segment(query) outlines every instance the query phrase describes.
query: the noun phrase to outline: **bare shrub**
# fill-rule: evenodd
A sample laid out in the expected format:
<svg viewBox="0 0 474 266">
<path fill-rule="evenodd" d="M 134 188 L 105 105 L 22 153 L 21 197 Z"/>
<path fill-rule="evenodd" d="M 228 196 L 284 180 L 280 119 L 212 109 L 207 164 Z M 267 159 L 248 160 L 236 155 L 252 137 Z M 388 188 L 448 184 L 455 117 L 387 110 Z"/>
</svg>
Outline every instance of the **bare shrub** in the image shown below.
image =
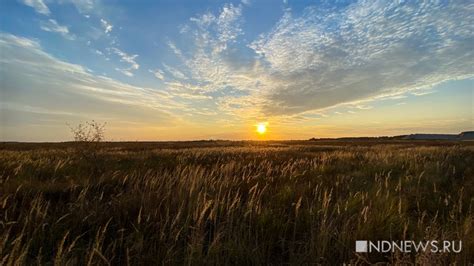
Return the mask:
<svg viewBox="0 0 474 266">
<path fill-rule="evenodd" d="M 73 136 L 75 144 L 74 147 L 75 152 L 79 159 L 83 160 L 89 164 L 94 174 L 99 172 L 100 169 L 99 164 L 100 160 L 99 155 L 101 148 L 101 142 L 103 142 L 105 138 L 105 129 L 106 123 L 100 123 L 94 120 L 92 120 L 84 123 L 80 123 L 75 126 L 68 125 Z"/>
<path fill-rule="evenodd" d="M 81 123 L 74 127 L 69 125 L 72 135 L 73 133 L 74 141 L 77 142 L 96 143 L 100 142 L 104 140 L 105 127 L 106 123 L 100 123 L 94 120 Z"/>
</svg>

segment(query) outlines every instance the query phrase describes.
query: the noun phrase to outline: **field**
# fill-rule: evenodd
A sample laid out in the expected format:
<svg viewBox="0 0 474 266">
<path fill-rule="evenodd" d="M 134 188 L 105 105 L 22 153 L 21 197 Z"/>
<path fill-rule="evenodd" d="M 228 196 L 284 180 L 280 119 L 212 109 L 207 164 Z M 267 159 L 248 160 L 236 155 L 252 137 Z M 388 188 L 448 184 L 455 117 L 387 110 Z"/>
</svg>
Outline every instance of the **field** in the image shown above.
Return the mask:
<svg viewBox="0 0 474 266">
<path fill-rule="evenodd" d="M 436 264 L 458 263 L 462 265 L 474 262 L 474 146 L 468 142 L 347 141 L 227 142 L 221 141 L 158 143 L 101 143 L 93 146 L 86 143 L 52 143 L 48 144 L 0 143 L 0 265 L 84 265 L 164 265 L 177 264 L 198 265 L 339 264 L 343 263 L 362 264 L 378 262 Z M 462 251 L 445 253 L 415 252 L 355 253 L 355 240 L 462 240 Z"/>
</svg>

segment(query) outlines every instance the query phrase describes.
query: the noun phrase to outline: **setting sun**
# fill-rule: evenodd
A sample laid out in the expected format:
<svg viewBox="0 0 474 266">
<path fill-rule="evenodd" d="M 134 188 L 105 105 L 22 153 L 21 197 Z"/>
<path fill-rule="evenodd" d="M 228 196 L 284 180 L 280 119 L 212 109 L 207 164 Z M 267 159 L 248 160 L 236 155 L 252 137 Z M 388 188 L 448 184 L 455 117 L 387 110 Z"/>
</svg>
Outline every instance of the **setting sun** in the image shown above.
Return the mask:
<svg viewBox="0 0 474 266">
<path fill-rule="evenodd" d="M 256 125 L 257 129 L 256 131 L 261 135 L 265 134 L 267 130 L 267 127 L 268 123 L 266 122 L 264 123 L 259 123 Z"/>
</svg>

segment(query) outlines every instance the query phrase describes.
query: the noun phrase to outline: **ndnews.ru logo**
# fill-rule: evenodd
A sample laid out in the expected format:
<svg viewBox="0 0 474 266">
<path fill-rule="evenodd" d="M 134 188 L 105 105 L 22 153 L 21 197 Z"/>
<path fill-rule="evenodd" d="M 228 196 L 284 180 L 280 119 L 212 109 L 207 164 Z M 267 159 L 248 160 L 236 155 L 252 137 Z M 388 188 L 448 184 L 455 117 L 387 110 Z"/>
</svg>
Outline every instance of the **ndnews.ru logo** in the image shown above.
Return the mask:
<svg viewBox="0 0 474 266">
<path fill-rule="evenodd" d="M 447 253 L 451 252 L 460 253 L 462 249 L 462 241 L 439 241 L 435 240 L 425 241 L 418 241 L 418 242 L 410 240 L 396 241 L 388 241 L 384 240 L 380 241 L 356 240 L 355 247 L 356 252 L 405 252 L 403 253 L 417 252 Z"/>
</svg>

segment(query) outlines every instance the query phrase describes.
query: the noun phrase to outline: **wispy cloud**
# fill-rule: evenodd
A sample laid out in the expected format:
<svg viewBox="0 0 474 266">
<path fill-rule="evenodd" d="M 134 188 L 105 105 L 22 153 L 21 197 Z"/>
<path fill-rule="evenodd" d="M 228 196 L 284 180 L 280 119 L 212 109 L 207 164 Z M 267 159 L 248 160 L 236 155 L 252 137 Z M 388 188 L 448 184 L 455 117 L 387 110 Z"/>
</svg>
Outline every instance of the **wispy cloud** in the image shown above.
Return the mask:
<svg viewBox="0 0 474 266">
<path fill-rule="evenodd" d="M 251 95 L 250 91 L 258 92 L 258 78 L 261 66 L 250 56 L 241 56 L 236 40 L 243 34 L 242 26 L 243 20 L 242 16 L 243 6 L 239 5 L 226 4 L 215 14 L 209 12 L 190 18 L 190 24 L 185 25 L 186 33 L 185 38 L 190 38 L 188 49 L 184 50 L 176 46 L 175 42 L 169 40 L 168 45 L 180 62 L 180 69 L 163 64 L 164 70 L 170 74 L 170 81 L 166 83 L 169 90 L 178 91 L 183 95 L 189 94 L 196 95 L 207 95 L 206 97 L 198 96 L 203 99 L 208 98 L 209 94 L 213 94 L 214 101 L 196 107 L 201 109 L 208 108 L 217 108 L 221 115 L 225 115 L 234 120 L 242 120 L 249 116 L 256 117 L 257 108 L 263 99 Z"/>
<path fill-rule="evenodd" d="M 415 91 L 410 94 L 417 96 L 421 96 L 431 94 L 437 92 L 433 90 L 427 90 L 423 91 Z"/>
<path fill-rule="evenodd" d="M 113 27 L 113 25 L 109 22 L 103 19 L 99 20 L 101 21 L 101 25 L 103 29 L 106 34 L 112 31 Z"/>
<path fill-rule="evenodd" d="M 128 76 L 133 76 L 132 70 L 133 71 L 139 69 L 140 65 L 136 62 L 136 57 L 137 59 L 138 55 L 130 55 L 115 47 L 111 47 L 113 48 L 107 48 L 108 51 L 113 53 L 120 57 L 120 61 L 128 64 L 130 66 L 126 68 L 116 68 L 117 71 L 119 71 Z"/>
<path fill-rule="evenodd" d="M 256 14 L 260 5 L 256 1 L 240 0 L 218 6 L 214 3 L 199 8 L 185 7 L 188 12 L 199 11 L 182 22 L 174 18 L 159 26 L 175 28 L 156 31 L 154 17 L 149 17 L 126 4 L 112 7 L 104 0 L 18 0 L 26 5 L 21 8 L 38 13 L 24 21 L 40 23 L 26 34 L 38 38 L 53 51 L 60 52 L 57 59 L 44 51 L 37 40 L 3 34 L 0 39 L 1 51 L 2 99 L 12 99 L 12 103 L 3 108 L 44 115 L 79 115 L 80 111 L 99 113 L 100 106 L 114 110 L 131 105 L 139 116 L 156 109 L 161 118 L 171 116 L 168 111 L 177 107 L 179 117 L 206 116 L 205 123 L 242 125 L 251 121 L 271 121 L 272 125 L 283 123 L 310 123 L 316 119 L 325 120 L 325 114 L 336 120 L 368 116 L 387 106 L 409 100 L 405 112 L 444 96 L 446 92 L 423 100 L 419 96 L 443 90 L 458 89 L 466 94 L 462 81 L 458 81 L 452 86 L 433 86 L 445 81 L 473 77 L 474 49 L 474 4 L 468 1 L 353 1 L 336 4 L 330 1 L 319 1 L 312 6 L 293 8 L 292 2 L 277 3 L 283 10 L 276 8 L 266 11 L 264 15 Z M 86 69 L 62 60 L 78 60 L 105 75 L 113 76 L 124 74 L 127 81 L 156 86 L 161 90 L 131 86 L 93 73 Z M 59 34 L 67 39 L 78 39 L 71 47 L 49 34 L 40 30 Z M 64 106 L 75 95 L 85 104 L 86 108 Z M 5 30 L 15 32 L 25 31 L 22 25 L 14 25 L 11 20 Z M 272 19 L 274 24 L 265 23 L 251 29 L 250 22 Z M 116 118 L 123 112 L 107 112 L 107 116 Z M 123 15 L 130 16 L 127 20 L 116 19 Z M 461 112 L 457 105 L 451 113 Z M 122 114 L 128 119 L 132 119 L 131 115 Z M 91 109 L 88 102 L 94 103 Z"/>
<path fill-rule="evenodd" d="M 367 109 L 371 107 L 359 103 L 385 98 L 402 98 L 406 92 L 412 92 L 452 79 L 461 79 L 474 75 L 471 65 L 474 60 L 474 53 L 471 45 L 474 40 L 473 19 L 474 5 L 467 3 L 418 3 L 408 2 L 402 3 L 379 1 L 361 1 L 336 9 L 325 4 L 305 8 L 301 15 L 295 15 L 289 8 L 270 31 L 247 43 L 247 47 L 243 48 L 236 43 L 242 41 L 243 5 L 226 5 L 216 14 L 209 12 L 191 18 L 183 38 L 192 38 L 187 42 L 191 48 L 181 49 L 171 40 L 167 43 L 184 67 L 179 69 L 189 79 L 186 83 L 196 86 L 201 90 L 216 93 L 218 99 L 225 96 L 225 101 L 216 100 L 217 108 L 230 114 L 243 113 L 253 116 L 285 116 L 325 109 L 345 104 Z M 243 102 L 238 105 L 226 104 L 231 98 Z M 171 75 L 175 83 L 182 83 L 180 75 Z M 233 95 L 227 91 L 240 91 Z M 249 108 L 242 112 L 242 106 Z"/>
<path fill-rule="evenodd" d="M 217 34 L 219 42 L 220 47 L 215 47 L 220 51 L 227 48 L 227 44 L 230 42 L 235 42 L 238 36 L 242 34 L 243 32 L 238 22 L 241 18 L 242 12 L 242 6 L 225 5 L 219 15 L 215 20 L 215 24 L 217 28 Z"/>
<path fill-rule="evenodd" d="M 37 13 L 49 16 L 51 12 L 50 11 L 48 7 L 43 1 L 44 0 L 21 0 L 24 4 L 33 8 L 34 8 Z"/>
<path fill-rule="evenodd" d="M 64 37 L 65 38 L 70 40 L 74 40 L 75 38 L 76 37 L 72 34 L 70 32 L 67 26 L 63 26 L 58 24 L 56 20 L 52 19 L 50 19 L 46 21 L 41 21 L 40 26 L 41 29 L 45 31 L 58 33 Z"/>
<path fill-rule="evenodd" d="M 120 72 L 125 75 L 129 77 L 133 77 L 134 75 L 129 69 L 117 68 L 114 69 L 119 72 Z"/>
<path fill-rule="evenodd" d="M 429 86 L 446 80 L 466 77 L 474 74 L 471 66 L 474 59 L 472 45 L 474 38 L 473 26 L 474 22 L 474 4 L 451 2 L 402 3 L 378 1 L 361 1 L 350 5 L 342 10 L 333 10 L 323 7 L 307 7 L 301 16 L 295 16 L 288 10 L 270 33 L 265 34 L 249 46 L 259 55 L 261 60 L 268 64 L 267 70 L 274 80 L 273 87 L 268 96 L 269 104 L 264 106 L 264 111 L 268 114 L 287 114 L 328 107 L 343 103 L 376 97 L 381 94 L 408 91 L 424 86 Z"/>
<path fill-rule="evenodd" d="M 174 101 L 169 93 L 149 88 L 132 86 L 106 77 L 95 75 L 82 66 L 62 61 L 46 53 L 37 41 L 8 34 L 0 34 L 0 49 L 4 52 L 0 58 L 1 65 L 8 63 L 8 67 L 0 68 L 1 91 L 2 97 L 2 111 L 9 121 L 2 121 L 6 127 L 24 125 L 30 122 L 19 118 L 32 116 L 22 116 L 20 112 L 36 113 L 51 118 L 49 115 L 61 116 L 58 120 L 63 126 L 65 121 L 94 118 L 112 121 L 127 121 L 145 124 L 166 122 L 171 125 L 175 119 L 172 111 L 183 109 L 182 105 Z M 4 101 L 8 98 L 8 106 Z"/>
<path fill-rule="evenodd" d="M 168 41 L 167 44 L 168 46 L 176 56 L 180 59 L 184 61 L 185 59 L 181 50 L 178 48 L 177 47 L 174 42 L 170 41 Z"/>
<path fill-rule="evenodd" d="M 355 108 L 363 110 L 369 110 L 373 108 L 373 106 L 361 105 L 356 105 Z"/>
<path fill-rule="evenodd" d="M 241 1 L 242 3 L 243 4 L 248 6 L 251 5 L 251 1 L 249 0 L 243 0 Z"/>
<path fill-rule="evenodd" d="M 162 70 L 158 69 L 154 70 L 149 70 L 150 73 L 153 73 L 156 78 L 160 80 L 164 80 L 165 79 L 164 72 Z"/>
<path fill-rule="evenodd" d="M 163 64 L 163 66 L 167 72 L 169 72 L 174 78 L 181 79 L 185 79 L 187 78 L 186 75 L 181 72 L 181 71 L 177 69 L 167 65 L 168 64 Z"/>
<path fill-rule="evenodd" d="M 139 65 L 135 60 L 138 55 L 130 55 L 124 52 L 117 48 L 114 47 L 110 49 L 116 54 L 121 57 L 121 61 L 124 62 L 125 62 L 130 64 L 130 68 L 135 70 L 139 68 Z"/>
<path fill-rule="evenodd" d="M 65 2 L 69 2 L 73 4 L 79 12 L 83 14 L 88 13 L 93 11 L 97 1 L 95 0 L 62 0 Z"/>
</svg>

